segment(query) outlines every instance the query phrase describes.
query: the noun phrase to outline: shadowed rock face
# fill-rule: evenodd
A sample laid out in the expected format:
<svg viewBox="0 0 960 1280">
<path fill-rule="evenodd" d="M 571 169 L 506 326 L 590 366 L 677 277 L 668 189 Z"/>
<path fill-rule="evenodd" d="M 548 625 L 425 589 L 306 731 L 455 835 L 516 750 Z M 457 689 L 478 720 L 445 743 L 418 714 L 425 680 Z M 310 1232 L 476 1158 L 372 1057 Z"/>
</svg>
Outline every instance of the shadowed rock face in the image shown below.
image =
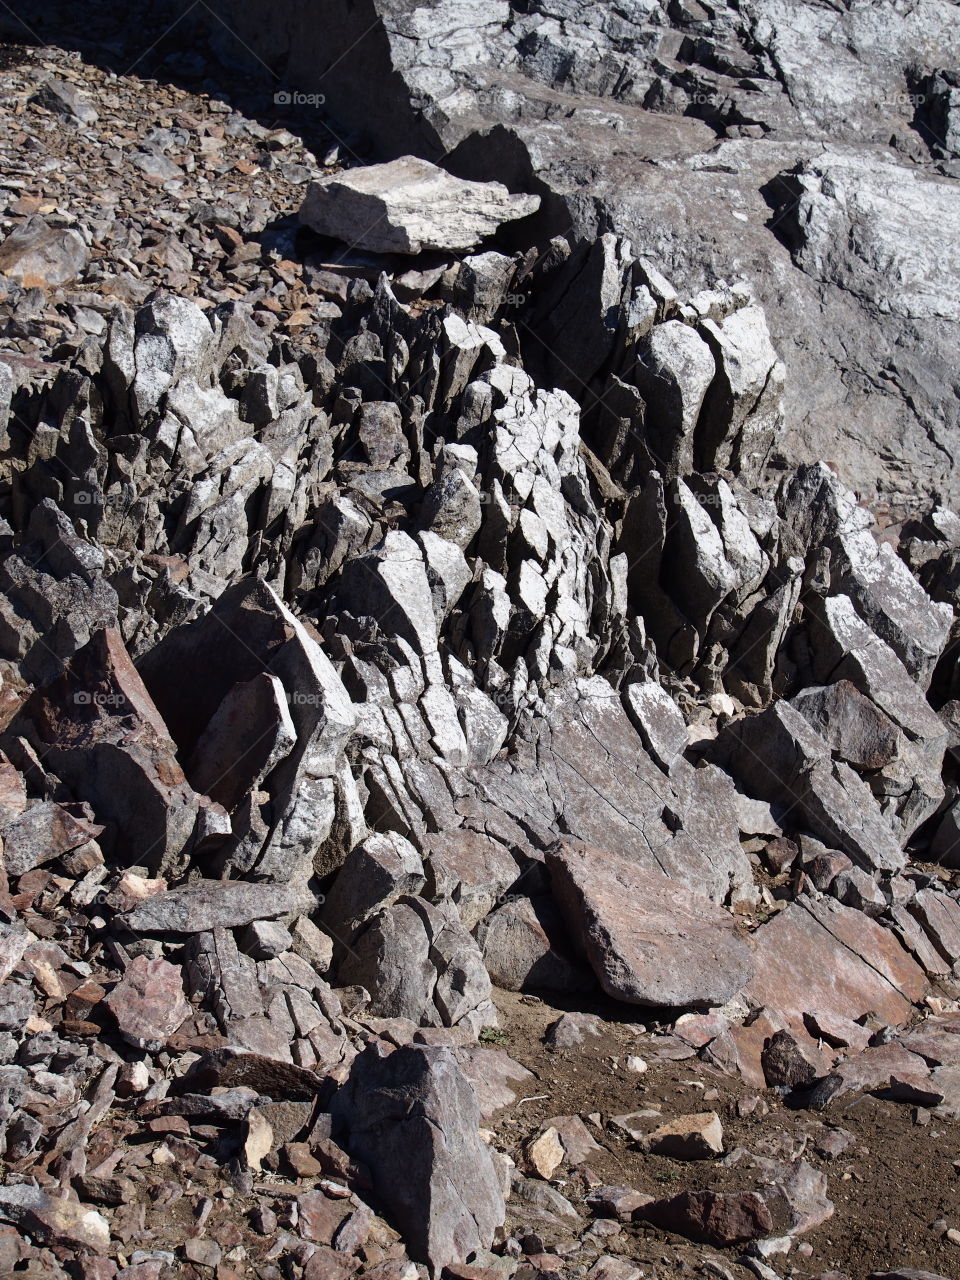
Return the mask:
<svg viewBox="0 0 960 1280">
<path fill-rule="evenodd" d="M 957 63 L 960 27 L 955 6 L 935 0 L 909 6 L 868 4 L 845 10 L 809 1 L 755 0 L 749 5 L 635 5 L 611 15 L 606 8 L 441 2 L 426 8 L 395 0 L 370 0 L 360 7 L 329 0 L 306 13 L 298 3 L 243 0 L 232 16 L 242 34 L 287 83 L 325 92 L 332 111 L 369 128 L 387 155 L 414 150 L 472 179 L 492 179 L 541 194 L 546 227 L 590 237 L 609 227 L 630 238 L 691 292 L 718 279 L 746 279 L 767 308 L 774 340 L 790 371 L 786 402 L 788 434 L 777 447 L 790 462 L 818 456 L 835 460 L 847 482 L 906 508 L 915 488 L 953 498 L 957 491 L 950 461 L 958 427 L 957 390 L 937 372 L 954 364 L 958 319 L 950 266 L 960 239 L 956 210 L 956 93 L 937 73 Z"/>
</svg>

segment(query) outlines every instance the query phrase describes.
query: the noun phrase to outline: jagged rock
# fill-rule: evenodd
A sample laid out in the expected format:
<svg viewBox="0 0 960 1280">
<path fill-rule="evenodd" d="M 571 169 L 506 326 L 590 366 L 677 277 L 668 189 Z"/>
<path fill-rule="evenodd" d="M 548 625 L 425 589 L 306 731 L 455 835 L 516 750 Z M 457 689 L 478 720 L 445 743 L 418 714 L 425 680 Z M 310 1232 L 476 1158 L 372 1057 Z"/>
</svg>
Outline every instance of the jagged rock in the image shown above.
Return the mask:
<svg viewBox="0 0 960 1280">
<path fill-rule="evenodd" d="M 423 864 L 417 852 L 409 842 L 397 834 L 372 834 L 348 856 L 323 904 L 321 915 L 324 924 L 338 938 L 349 941 L 364 922 L 377 911 L 390 906 L 404 895 L 416 894 L 423 888 L 425 881 Z"/>
<path fill-rule="evenodd" d="M 105 1253 L 110 1246 L 110 1227 L 106 1218 L 96 1210 L 75 1201 L 52 1197 L 36 1187 L 25 1184 L 0 1187 L 0 1218 L 21 1227 L 24 1231 L 45 1241 L 69 1247 L 91 1249 L 97 1253 Z"/>
<path fill-rule="evenodd" d="M 234 811 L 248 793 L 258 789 L 274 767 L 290 753 L 296 741 L 296 730 L 288 709 L 283 686 L 277 677 L 265 673 L 245 683 L 234 686 L 211 718 L 193 750 L 186 772 L 196 790 L 213 798 L 229 812 Z"/>
<path fill-rule="evenodd" d="M 960 866 L 960 802 L 954 802 L 937 825 L 931 846 L 931 857 L 936 861 L 948 867 Z"/>
<path fill-rule="evenodd" d="M 554 893 L 573 933 L 583 947 L 603 989 L 612 996 L 633 1003 L 667 1006 L 723 1004 L 741 990 L 752 974 L 753 963 L 749 948 L 735 934 L 733 917 L 663 875 L 647 871 L 635 862 L 600 849 L 564 842 L 546 853 Z"/>
<path fill-rule="evenodd" d="M 463 926 L 470 931 L 491 912 L 520 874 L 516 861 L 500 842 L 480 833 L 464 829 L 448 833 L 428 834 L 423 841 L 426 865 L 432 884 L 432 896 L 449 897 L 455 902 Z"/>
<path fill-rule="evenodd" d="M 0 273 L 26 288 L 49 288 L 69 282 L 81 274 L 87 263 L 90 251 L 76 230 L 59 228 L 48 225 L 42 217 L 36 216 L 29 219 L 9 234 L 0 246 Z"/>
<path fill-rule="evenodd" d="M 237 938 L 245 953 L 257 960 L 274 958 L 292 947 L 293 941 L 291 933 L 282 925 L 275 921 L 253 921 L 242 929 Z"/>
<path fill-rule="evenodd" d="M 583 1043 L 585 1035 L 597 1035 L 601 1033 L 599 1020 L 593 1015 L 580 1013 L 565 1013 L 549 1028 L 545 1039 L 547 1044 L 555 1048 L 570 1048 Z"/>
<path fill-rule="evenodd" d="M 94 840 L 103 832 L 104 828 L 70 812 L 59 804 L 41 803 L 32 806 L 23 814 L 3 829 L 3 861 L 8 875 L 17 877 Z"/>
<path fill-rule="evenodd" d="M 911 1017 L 912 1004 L 923 995 L 925 981 L 922 971 L 891 931 L 858 912 L 827 897 L 817 900 L 803 894 L 754 933 L 756 971 L 744 989 L 744 997 L 754 1008 L 775 1012 L 779 1024 L 771 1025 L 769 1019 L 733 1028 L 722 1038 L 743 1051 L 738 1068 L 762 1085 L 765 1080 L 759 1063 L 765 1041 L 777 1031 L 789 1030 L 812 1063 L 820 1062 L 817 1047 L 805 1028 L 806 1018 L 832 1016 L 854 1021 L 872 1012 L 892 1026 L 901 1025 Z"/>
<path fill-rule="evenodd" d="M 343 1127 L 347 1151 L 370 1167 L 376 1191 L 406 1238 L 412 1255 L 438 1269 L 448 1263 L 463 1263 L 474 1250 L 489 1248 L 504 1217 L 504 1203 L 489 1151 L 478 1135 L 480 1114 L 475 1097 L 449 1050 L 437 1047 L 408 1046 L 381 1058 L 374 1047 L 357 1057 L 346 1085 L 334 1097 L 332 1111 L 335 1125 Z"/>
<path fill-rule="evenodd" d="M 331 176 L 311 184 L 299 214 L 302 222 L 320 234 L 342 239 L 359 248 L 386 253 L 417 254 L 426 249 L 460 250 L 472 248 L 506 222 L 527 216 L 539 209 L 539 196 L 510 194 L 502 184 L 467 182 L 454 177 L 426 160 L 408 155 L 385 164 L 374 165 Z"/>
<path fill-rule="evenodd" d="M 804 716 L 839 757 L 858 770 L 878 770 L 893 762 L 900 749 L 900 733 L 891 720 L 846 679 L 828 686 L 804 690 L 790 700 L 792 706 Z"/>
<path fill-rule="evenodd" d="M 371 993 L 371 1011 L 382 1017 L 407 1018 L 419 1026 L 455 1026 L 462 1022 L 478 1031 L 483 1025 L 496 1025 L 496 1013 L 490 1000 L 490 982 L 478 945 L 463 927 L 452 903 L 430 905 L 418 898 L 402 897 L 377 913 L 351 943 L 339 966 L 339 982 L 361 986 Z"/>
<path fill-rule="evenodd" d="M 33 936 L 19 920 L 9 923 L 0 920 L 0 981 L 4 981 L 19 963 L 27 947 L 33 941 Z"/>
<path fill-rule="evenodd" d="M 675 1197 L 646 1204 L 634 1211 L 635 1218 L 706 1244 L 722 1247 L 764 1237 L 773 1231 L 773 1220 L 765 1200 L 756 1192 L 718 1193 L 709 1191 L 683 1192 Z"/>
<path fill-rule="evenodd" d="M 780 701 L 761 714 L 743 718 L 724 728 L 711 751 L 712 758 L 730 770 L 748 793 L 794 811 L 826 844 L 843 851 L 868 870 L 896 870 L 904 865 L 906 858 L 866 784 L 845 763 L 832 761 L 829 745 L 814 732 L 808 720 L 786 703 Z"/>
<path fill-rule="evenodd" d="M 699 1114 L 683 1116 L 659 1126 L 646 1136 L 643 1144 L 650 1152 L 678 1159 L 707 1159 L 723 1154 L 723 1131 L 719 1116 L 714 1111 Z"/>
<path fill-rule="evenodd" d="M 802 1158 L 789 1163 L 761 1160 L 759 1164 L 764 1182 L 762 1193 L 776 1219 L 786 1215 L 788 1235 L 797 1235 L 810 1230 L 829 1220 L 834 1215 L 834 1205 L 827 1195 L 828 1180 L 826 1174 L 816 1169 Z"/>
<path fill-rule="evenodd" d="M 715 902 L 752 900 L 755 893 L 748 860 L 740 844 L 735 805 L 736 792 L 730 778 L 716 768 L 696 768 L 678 759 L 669 780 L 645 751 L 618 698 L 603 679 L 581 680 L 548 696 L 542 714 L 524 727 L 519 769 L 502 770 L 498 761 L 476 776 L 480 795 L 536 834 L 543 847 L 565 834 L 638 864 L 639 868 L 674 879 L 680 885 Z"/>
<path fill-rule="evenodd" d="M 479 1045 L 465 1044 L 453 1048 L 454 1055 L 461 1070 L 473 1089 L 483 1118 L 490 1119 L 500 1109 L 515 1101 L 518 1088 L 522 1088 L 525 1081 L 532 1079 L 533 1074 L 502 1050 L 486 1048 Z M 426 1036 L 428 1032 L 420 1032 L 417 1036 Z"/>
<path fill-rule="evenodd" d="M 35 692 L 9 727 L 8 734 L 24 732 L 38 743 L 49 765 L 108 825 L 104 833 L 125 860 L 161 870 L 180 866 L 204 806 L 202 799 L 191 789 L 176 758 L 175 745 L 116 631 L 100 631 L 69 662 L 64 675 Z"/>
<path fill-rule="evenodd" d="M 628 714 L 640 734 L 644 746 L 663 768 L 669 772 L 674 762 L 681 756 L 688 746 L 686 725 L 677 706 L 662 687 L 652 682 L 630 684 L 624 691 L 624 703 Z"/>
<path fill-rule="evenodd" d="M 244 578 L 221 594 L 213 608 L 199 621 L 171 633 L 141 660 L 140 668 L 182 752 L 192 753 L 232 688 L 266 674 L 279 682 L 297 740 L 288 752 L 278 744 L 290 737 L 276 684 L 256 686 L 268 694 L 271 739 L 276 747 L 258 767 L 259 773 L 280 750 L 280 757 L 260 781 L 269 799 L 263 827 L 235 822 L 234 841 L 223 856 L 228 869 L 266 881 L 307 879 L 313 870 L 331 870 L 347 851 L 327 844 L 338 812 L 336 776 L 342 764 L 341 753 L 356 725 L 356 711 L 334 666 L 317 641 L 264 582 Z M 248 761 L 237 754 L 239 776 L 250 777 Z"/>
<path fill-rule="evenodd" d="M 51 76 L 44 81 L 36 96 L 36 101 L 49 110 L 74 118 L 82 124 L 91 124 L 97 121 L 99 117 L 95 108 L 75 86 Z"/>
<path fill-rule="evenodd" d="M 525 1157 L 529 1167 L 527 1172 L 534 1172 L 547 1182 L 564 1161 L 565 1152 L 556 1129 L 551 1126 L 529 1142 L 525 1150 Z"/>
</svg>

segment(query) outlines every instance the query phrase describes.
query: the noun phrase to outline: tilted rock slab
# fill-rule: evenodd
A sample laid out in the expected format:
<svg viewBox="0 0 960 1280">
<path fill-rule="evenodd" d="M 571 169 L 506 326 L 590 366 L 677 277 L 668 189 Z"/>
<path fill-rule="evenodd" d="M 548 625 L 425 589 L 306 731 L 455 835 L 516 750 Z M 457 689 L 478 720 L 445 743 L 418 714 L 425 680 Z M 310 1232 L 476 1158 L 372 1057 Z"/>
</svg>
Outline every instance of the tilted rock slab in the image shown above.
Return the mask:
<svg viewBox="0 0 960 1280">
<path fill-rule="evenodd" d="M 310 184 L 300 214 L 300 221 L 321 234 L 346 241 L 352 246 L 375 252 L 417 254 L 426 249 L 454 250 L 469 249 L 497 230 L 501 224 L 532 214 L 539 208 L 539 196 L 511 193 L 499 182 L 480 183 L 460 180 L 429 162 L 414 156 L 405 156 L 390 162 L 339 173 Z"/>
<path fill-rule="evenodd" d="M 740 991 L 751 976 L 754 967 L 750 949 L 734 932 L 734 920 L 727 912 L 663 875 L 652 872 L 629 860 L 586 845 L 561 842 L 546 852 L 555 897 L 580 942 L 604 990 L 614 998 L 633 1003 L 667 1007 L 722 1005 Z"/>
</svg>

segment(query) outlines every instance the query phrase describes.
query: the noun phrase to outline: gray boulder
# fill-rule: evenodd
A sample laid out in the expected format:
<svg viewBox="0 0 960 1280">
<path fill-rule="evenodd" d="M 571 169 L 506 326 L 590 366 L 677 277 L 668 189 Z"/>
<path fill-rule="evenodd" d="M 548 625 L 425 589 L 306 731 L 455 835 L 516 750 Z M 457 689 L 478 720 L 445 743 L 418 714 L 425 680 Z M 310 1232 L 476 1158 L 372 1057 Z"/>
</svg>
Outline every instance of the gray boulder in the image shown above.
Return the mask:
<svg viewBox="0 0 960 1280">
<path fill-rule="evenodd" d="M 437 1275 L 445 1265 L 464 1264 L 472 1253 L 489 1248 L 505 1216 L 504 1201 L 490 1151 L 478 1134 L 481 1116 L 476 1097 L 448 1048 L 411 1045 L 383 1056 L 374 1046 L 355 1059 L 348 1081 L 334 1097 L 331 1107 L 334 1125 L 343 1130 L 343 1143 L 353 1158 L 370 1168 L 375 1189 L 415 1259 L 428 1264 Z"/>
</svg>

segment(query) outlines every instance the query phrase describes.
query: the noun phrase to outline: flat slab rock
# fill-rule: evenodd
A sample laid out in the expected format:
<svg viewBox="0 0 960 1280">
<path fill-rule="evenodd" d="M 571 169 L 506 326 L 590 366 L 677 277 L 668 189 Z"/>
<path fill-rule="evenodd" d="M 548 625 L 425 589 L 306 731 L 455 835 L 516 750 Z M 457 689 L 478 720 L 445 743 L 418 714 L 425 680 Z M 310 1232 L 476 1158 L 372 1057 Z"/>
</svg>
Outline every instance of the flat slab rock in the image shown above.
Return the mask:
<svg viewBox="0 0 960 1280">
<path fill-rule="evenodd" d="M 539 196 L 511 193 L 499 182 L 481 183 L 461 180 L 425 160 L 407 155 L 391 162 L 354 169 L 311 183 L 300 212 L 300 221 L 320 234 L 343 240 L 358 248 L 381 253 L 417 254 L 426 249 L 449 250 L 471 249 L 506 222 L 527 216 L 539 209 Z"/>
<path fill-rule="evenodd" d="M 279 917 L 295 910 L 300 902 L 298 891 L 291 885 L 203 880 L 157 894 L 146 899 L 121 918 L 131 931 L 150 934 L 167 932 L 191 934 L 211 930 L 217 927 L 232 928 L 249 924 L 254 921 Z"/>
<path fill-rule="evenodd" d="M 766 1018 L 731 1029 L 712 1043 L 710 1059 L 761 1088 L 766 1083 L 761 1058 L 765 1041 L 782 1028 L 788 1029 L 806 1056 L 816 1063 L 822 1056 L 809 1029 L 823 1019 L 826 1025 L 843 1026 L 871 1012 L 893 1027 L 907 1023 L 926 990 L 925 975 L 892 932 L 858 911 L 828 898 L 815 899 L 804 894 L 756 931 L 753 940 L 756 956 L 756 972 L 743 992 L 751 1006 L 774 1012 L 776 1026 Z"/>
<path fill-rule="evenodd" d="M 727 912 L 666 876 L 649 871 L 628 859 L 586 845 L 561 842 L 545 854 L 555 896 L 568 923 L 581 944 L 604 990 L 612 997 L 632 1003 L 665 1007 L 722 1005 L 741 990 L 753 974 L 753 959 L 749 946 L 735 934 L 734 920 Z"/>
</svg>

